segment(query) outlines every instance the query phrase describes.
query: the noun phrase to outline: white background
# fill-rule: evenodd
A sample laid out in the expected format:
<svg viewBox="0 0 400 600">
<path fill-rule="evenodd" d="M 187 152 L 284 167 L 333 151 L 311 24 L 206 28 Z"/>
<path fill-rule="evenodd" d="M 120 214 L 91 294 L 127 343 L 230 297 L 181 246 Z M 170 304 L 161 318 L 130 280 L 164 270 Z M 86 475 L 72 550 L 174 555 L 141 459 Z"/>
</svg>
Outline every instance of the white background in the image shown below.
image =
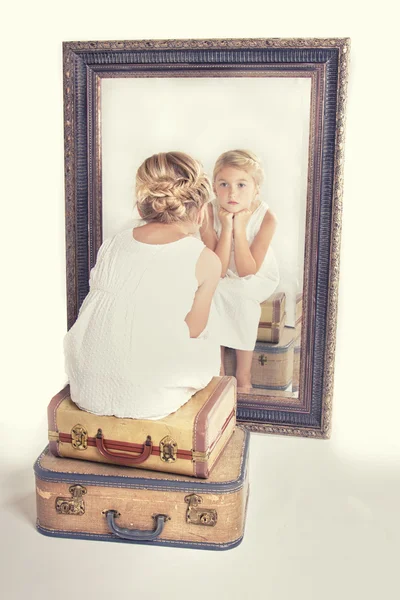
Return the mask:
<svg viewBox="0 0 400 600">
<path fill-rule="evenodd" d="M 248 4 L 218 3 L 154 2 L 140 6 L 131 2 L 69 2 L 63 5 L 38 0 L 3 9 L 2 113 L 2 290 L 1 465 L 1 589 L 7 599 L 69 599 L 73 597 L 121 598 L 148 594 L 153 598 L 186 599 L 267 597 L 277 599 L 395 598 L 398 594 L 399 505 L 400 491 L 398 270 L 399 206 L 399 130 L 397 60 L 397 24 L 394 1 L 369 4 L 339 0 L 331 3 L 288 1 L 279 9 L 259 0 Z M 294 37 L 352 36 L 352 64 L 348 106 L 342 251 L 333 430 L 330 442 L 252 435 L 251 467 L 252 484 L 246 535 L 239 548 L 221 553 L 53 539 L 40 536 L 34 529 L 35 508 L 32 463 L 46 443 L 46 405 L 64 381 L 62 339 L 66 329 L 64 266 L 63 147 L 61 40 L 223 37 Z"/>
<path fill-rule="evenodd" d="M 103 239 L 107 238 L 132 225 L 133 205 L 136 201 L 134 189 L 136 171 L 146 157 L 158 152 L 176 150 L 188 153 L 201 161 L 206 172 L 212 177 L 215 161 L 222 152 L 239 148 L 250 149 L 256 154 L 264 168 L 265 179 L 260 191 L 260 199 L 269 205 L 278 218 L 278 225 L 272 244 L 279 267 L 281 281 L 277 290 L 286 293 L 286 324 L 294 328 L 296 319 L 296 294 L 302 290 L 307 184 L 311 79 L 298 77 L 232 77 L 202 78 L 139 78 L 103 79 L 101 91 L 102 142 Z"/>
</svg>

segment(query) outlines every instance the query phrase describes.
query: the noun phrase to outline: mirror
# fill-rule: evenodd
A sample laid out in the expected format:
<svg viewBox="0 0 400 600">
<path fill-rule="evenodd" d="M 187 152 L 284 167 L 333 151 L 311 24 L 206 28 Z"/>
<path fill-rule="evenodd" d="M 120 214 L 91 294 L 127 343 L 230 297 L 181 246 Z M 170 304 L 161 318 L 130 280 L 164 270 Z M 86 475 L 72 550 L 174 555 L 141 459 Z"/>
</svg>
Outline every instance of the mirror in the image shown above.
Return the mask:
<svg viewBox="0 0 400 600">
<path fill-rule="evenodd" d="M 244 279 L 237 276 L 231 291 L 228 305 L 222 303 L 221 312 L 233 312 L 223 360 L 226 374 L 236 375 L 236 360 L 242 360 L 238 346 L 245 343 L 247 360 L 251 360 L 251 386 L 238 387 L 238 419 L 252 430 L 318 437 L 329 436 L 337 292 L 343 128 L 348 40 L 184 40 L 174 41 L 65 43 L 64 50 L 67 227 L 67 257 L 69 325 L 74 322 L 80 305 L 88 290 L 88 275 L 102 240 L 126 228 L 143 224 L 134 205 L 134 185 L 136 170 L 145 158 L 157 152 L 180 150 L 200 160 L 211 178 L 218 155 L 241 147 L 254 153 L 264 169 L 264 180 L 254 201 L 248 227 L 256 234 L 260 215 L 272 210 L 277 219 L 277 226 L 262 266 L 274 264 L 280 275 L 272 282 L 260 281 L 263 270 Z M 238 311 L 244 295 L 253 308 L 247 329 L 248 308 Z M 219 193 L 213 196 L 214 211 L 218 213 Z"/>
</svg>

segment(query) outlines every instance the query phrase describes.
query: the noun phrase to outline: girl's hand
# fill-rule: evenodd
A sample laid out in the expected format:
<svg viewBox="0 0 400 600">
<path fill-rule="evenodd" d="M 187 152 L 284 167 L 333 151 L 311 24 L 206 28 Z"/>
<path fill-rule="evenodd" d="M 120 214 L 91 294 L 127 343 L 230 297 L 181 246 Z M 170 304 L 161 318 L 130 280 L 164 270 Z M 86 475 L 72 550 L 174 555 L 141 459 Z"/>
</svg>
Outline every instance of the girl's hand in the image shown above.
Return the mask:
<svg viewBox="0 0 400 600">
<path fill-rule="evenodd" d="M 235 215 L 233 223 L 234 229 L 235 231 L 242 230 L 246 230 L 246 227 L 249 221 L 252 214 L 252 213 L 253 212 L 248 209 L 244 209 L 235 214 Z"/>
<path fill-rule="evenodd" d="M 233 217 L 233 213 L 231 213 L 220 207 L 218 211 L 218 215 L 221 223 L 222 229 L 228 229 L 232 230 L 233 226 L 233 221 L 234 221 Z"/>
</svg>

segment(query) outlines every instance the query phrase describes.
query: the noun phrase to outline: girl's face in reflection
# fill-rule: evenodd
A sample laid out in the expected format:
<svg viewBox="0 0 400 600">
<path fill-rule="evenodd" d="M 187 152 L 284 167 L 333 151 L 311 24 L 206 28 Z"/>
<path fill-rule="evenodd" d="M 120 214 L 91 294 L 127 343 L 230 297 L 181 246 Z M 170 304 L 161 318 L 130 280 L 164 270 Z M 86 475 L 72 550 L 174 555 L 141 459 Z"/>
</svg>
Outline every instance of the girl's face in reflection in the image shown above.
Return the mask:
<svg viewBox="0 0 400 600">
<path fill-rule="evenodd" d="M 251 209 L 256 197 L 258 190 L 252 176 L 246 171 L 230 166 L 226 166 L 219 171 L 214 182 L 214 189 L 218 202 L 219 206 L 232 213 L 237 213 L 245 209 Z"/>
</svg>

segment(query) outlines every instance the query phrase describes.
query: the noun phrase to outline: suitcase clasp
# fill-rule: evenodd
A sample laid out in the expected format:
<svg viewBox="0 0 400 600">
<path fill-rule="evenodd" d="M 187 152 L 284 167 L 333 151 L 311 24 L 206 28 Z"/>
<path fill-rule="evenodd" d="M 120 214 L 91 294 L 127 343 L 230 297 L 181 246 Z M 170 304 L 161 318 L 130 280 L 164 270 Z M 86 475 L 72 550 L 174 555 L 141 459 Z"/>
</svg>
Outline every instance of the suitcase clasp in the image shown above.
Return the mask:
<svg viewBox="0 0 400 600">
<path fill-rule="evenodd" d="M 202 502 L 202 498 L 195 494 L 190 494 L 184 499 L 188 506 L 186 513 L 186 522 L 197 525 L 210 526 L 215 526 L 217 522 L 217 512 L 215 509 L 199 508 L 199 506 Z"/>
<path fill-rule="evenodd" d="M 267 356 L 265 354 L 261 354 L 258 358 L 258 361 L 262 367 L 263 366 L 267 363 Z"/>
<path fill-rule="evenodd" d="M 170 436 L 166 436 L 161 440 L 159 444 L 160 452 L 160 457 L 163 462 L 171 463 L 177 461 L 177 456 L 178 446 L 174 439 Z"/>
<path fill-rule="evenodd" d="M 77 515 L 81 515 L 85 513 L 85 504 L 83 500 L 82 496 L 87 493 L 87 489 L 83 486 L 77 484 L 69 487 L 69 491 L 73 498 L 57 497 L 55 506 L 56 508 L 56 512 L 62 514 Z"/>
<path fill-rule="evenodd" d="M 72 447 L 78 450 L 86 450 L 88 445 L 88 432 L 82 425 L 78 424 L 73 427 L 71 431 L 72 443 Z"/>
</svg>

